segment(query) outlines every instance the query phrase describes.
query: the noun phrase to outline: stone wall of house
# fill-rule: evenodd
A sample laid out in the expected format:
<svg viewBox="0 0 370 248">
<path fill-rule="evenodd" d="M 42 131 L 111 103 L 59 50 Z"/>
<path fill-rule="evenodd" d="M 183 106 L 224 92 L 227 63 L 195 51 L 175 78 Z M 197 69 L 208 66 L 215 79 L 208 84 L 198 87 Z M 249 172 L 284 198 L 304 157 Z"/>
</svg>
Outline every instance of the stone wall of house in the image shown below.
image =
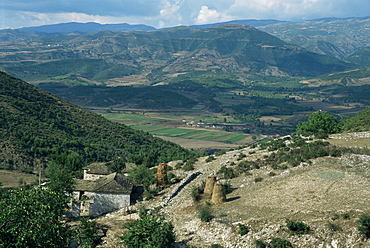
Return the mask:
<svg viewBox="0 0 370 248">
<path fill-rule="evenodd" d="M 84 174 L 83 179 L 86 180 L 90 180 L 95 181 L 101 177 L 105 177 L 106 175 L 95 174 L 91 174 L 89 173 L 85 170 L 84 169 Z"/>
<path fill-rule="evenodd" d="M 97 216 L 116 210 L 126 207 L 130 206 L 130 194 L 121 194 L 101 193 L 95 193 L 93 203 L 90 203 L 90 208 L 89 215 L 92 216 Z"/>
</svg>

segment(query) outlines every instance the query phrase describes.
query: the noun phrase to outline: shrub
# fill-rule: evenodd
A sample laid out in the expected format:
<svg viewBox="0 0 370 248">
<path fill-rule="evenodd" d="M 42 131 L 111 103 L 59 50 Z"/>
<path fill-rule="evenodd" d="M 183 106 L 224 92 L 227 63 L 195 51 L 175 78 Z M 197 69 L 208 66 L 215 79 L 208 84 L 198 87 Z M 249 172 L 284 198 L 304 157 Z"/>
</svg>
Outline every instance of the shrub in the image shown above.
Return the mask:
<svg viewBox="0 0 370 248">
<path fill-rule="evenodd" d="M 218 244 L 213 244 L 209 247 L 212 248 L 222 248 L 224 247 Z"/>
<path fill-rule="evenodd" d="M 255 242 L 256 248 L 266 248 L 267 246 L 263 241 L 259 240 L 255 240 Z"/>
<path fill-rule="evenodd" d="M 366 236 L 366 238 L 370 238 L 370 216 L 366 215 L 362 215 L 358 221 L 360 225 L 358 228 L 360 234 L 362 234 Z"/>
<path fill-rule="evenodd" d="M 350 214 L 348 213 L 344 213 L 340 215 L 342 216 L 342 218 L 346 220 L 350 219 Z"/>
<path fill-rule="evenodd" d="M 235 178 L 235 176 L 234 169 L 229 167 L 229 168 L 225 166 L 222 166 L 218 172 L 216 173 L 219 174 L 223 174 L 223 177 L 226 179 L 230 179 Z"/>
<path fill-rule="evenodd" d="M 240 171 L 244 171 L 242 172 L 248 171 L 252 169 L 251 164 L 253 162 L 247 161 L 244 161 L 240 162 L 237 166 L 237 170 Z"/>
<path fill-rule="evenodd" d="M 237 159 L 237 160 L 241 160 L 247 156 L 243 153 L 240 153 Z"/>
<path fill-rule="evenodd" d="M 255 183 L 260 182 L 264 179 L 260 177 L 258 177 L 254 179 Z"/>
<path fill-rule="evenodd" d="M 203 205 L 200 205 L 198 208 L 198 216 L 202 221 L 209 222 L 213 218 L 212 214 L 211 203 L 207 202 Z"/>
<path fill-rule="evenodd" d="M 321 131 L 319 132 L 314 135 L 316 137 L 314 138 L 321 139 L 326 139 L 330 136 L 326 133 Z"/>
<path fill-rule="evenodd" d="M 128 248 L 146 247 L 159 248 L 169 248 L 175 240 L 175 234 L 174 236 L 173 226 L 171 222 L 167 222 L 163 219 L 159 217 L 153 216 L 149 214 L 143 214 L 140 219 L 133 222 L 123 224 L 128 230 L 119 237 L 122 239 L 122 243 Z"/>
<path fill-rule="evenodd" d="M 194 185 L 191 189 L 191 196 L 194 201 L 199 201 L 201 199 L 201 195 L 202 191 L 199 187 L 195 186 Z"/>
<path fill-rule="evenodd" d="M 182 162 L 178 162 L 175 166 L 175 169 L 180 169 L 183 165 L 183 163 Z"/>
<path fill-rule="evenodd" d="M 206 157 L 208 158 L 204 161 L 206 162 L 207 162 L 207 163 L 212 161 L 215 160 L 215 157 L 211 155 L 212 156 Z"/>
<path fill-rule="evenodd" d="M 331 231 L 340 231 L 341 229 L 341 227 L 339 225 L 329 222 L 328 221 L 327 226 Z"/>
<path fill-rule="evenodd" d="M 183 166 L 183 170 L 185 171 L 189 171 L 194 170 L 194 168 L 193 164 L 189 163 L 187 163 Z"/>
<path fill-rule="evenodd" d="M 168 173 L 167 177 L 169 182 L 170 181 L 173 179 L 176 181 L 177 181 L 177 177 L 174 173 L 170 172 L 171 173 Z"/>
<path fill-rule="evenodd" d="M 293 248 L 292 244 L 287 240 L 279 238 L 273 238 L 270 243 L 270 248 Z"/>
<path fill-rule="evenodd" d="M 341 150 L 337 148 L 334 148 L 330 150 L 329 155 L 333 157 L 340 157 L 341 155 Z"/>
<path fill-rule="evenodd" d="M 222 150 L 220 151 L 219 151 L 214 154 L 215 156 L 219 156 L 227 153 L 225 152 L 227 151 Z"/>
<path fill-rule="evenodd" d="M 239 227 L 238 232 L 241 236 L 246 235 L 249 231 L 249 229 L 246 225 L 239 223 L 238 226 Z"/>
<path fill-rule="evenodd" d="M 338 219 L 341 217 L 337 214 L 334 214 L 332 218 L 331 218 L 333 221 Z"/>
<path fill-rule="evenodd" d="M 232 187 L 230 181 L 226 181 L 223 185 L 223 187 L 225 194 L 228 194 L 232 192 Z"/>
<path fill-rule="evenodd" d="M 302 222 L 290 221 L 292 220 L 287 219 L 286 221 L 288 229 L 293 233 L 296 234 L 305 234 L 309 233 L 310 229 L 310 227 L 304 223 Z"/>
<path fill-rule="evenodd" d="M 96 221 L 90 221 L 85 218 L 80 218 L 81 224 L 76 231 L 76 237 L 80 248 L 94 248 L 100 242 L 100 238 L 98 235 L 98 227 Z"/>
</svg>

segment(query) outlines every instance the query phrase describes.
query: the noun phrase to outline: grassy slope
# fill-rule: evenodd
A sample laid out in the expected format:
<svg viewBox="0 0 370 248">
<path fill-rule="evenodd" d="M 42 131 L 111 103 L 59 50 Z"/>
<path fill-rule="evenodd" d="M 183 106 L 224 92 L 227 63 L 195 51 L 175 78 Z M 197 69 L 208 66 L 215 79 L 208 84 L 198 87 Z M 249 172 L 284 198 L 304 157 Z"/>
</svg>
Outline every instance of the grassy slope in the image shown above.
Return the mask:
<svg viewBox="0 0 370 248">
<path fill-rule="evenodd" d="M 369 127 L 370 119 L 370 108 L 368 108 L 358 114 L 341 122 L 343 131 L 351 132 L 370 131 L 370 125 Z"/>
</svg>

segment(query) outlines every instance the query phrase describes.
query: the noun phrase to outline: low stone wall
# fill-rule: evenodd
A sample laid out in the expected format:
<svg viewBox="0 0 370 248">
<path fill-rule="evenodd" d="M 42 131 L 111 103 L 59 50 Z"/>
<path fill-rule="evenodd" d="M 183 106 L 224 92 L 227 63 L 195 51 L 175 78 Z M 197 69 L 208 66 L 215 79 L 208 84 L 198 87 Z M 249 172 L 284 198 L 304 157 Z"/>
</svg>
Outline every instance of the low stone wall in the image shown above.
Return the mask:
<svg viewBox="0 0 370 248">
<path fill-rule="evenodd" d="M 167 195 L 166 199 L 164 199 L 162 205 L 164 206 L 168 204 L 185 186 L 190 182 L 196 178 L 203 173 L 199 172 L 194 172 L 190 174 L 185 178 Z"/>
</svg>

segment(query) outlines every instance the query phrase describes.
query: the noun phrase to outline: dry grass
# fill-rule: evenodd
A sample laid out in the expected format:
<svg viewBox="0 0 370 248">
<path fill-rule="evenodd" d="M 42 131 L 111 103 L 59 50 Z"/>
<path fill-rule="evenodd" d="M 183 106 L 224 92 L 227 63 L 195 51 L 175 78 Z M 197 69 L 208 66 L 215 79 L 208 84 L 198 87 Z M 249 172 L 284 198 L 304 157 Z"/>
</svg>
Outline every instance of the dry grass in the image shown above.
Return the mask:
<svg viewBox="0 0 370 248">
<path fill-rule="evenodd" d="M 181 146 L 188 149 L 194 149 L 196 150 L 208 148 L 206 149 L 223 149 L 221 150 L 230 149 L 234 149 L 239 147 L 239 145 L 235 144 L 231 144 L 219 142 L 201 140 L 189 139 L 180 138 L 176 137 L 158 136 L 156 136 L 166 140 L 167 140 L 180 145 Z M 251 137 L 249 141 L 252 141 Z"/>
<path fill-rule="evenodd" d="M 0 182 L 2 183 L 2 187 L 7 188 L 13 188 L 18 187 L 21 185 L 34 183 L 34 182 L 38 181 L 38 176 L 33 174 L 23 173 L 18 171 L 0 170 Z"/>
<path fill-rule="evenodd" d="M 332 145 L 348 147 L 370 147 L 370 138 L 358 138 L 356 139 L 330 139 L 328 140 Z"/>
</svg>

